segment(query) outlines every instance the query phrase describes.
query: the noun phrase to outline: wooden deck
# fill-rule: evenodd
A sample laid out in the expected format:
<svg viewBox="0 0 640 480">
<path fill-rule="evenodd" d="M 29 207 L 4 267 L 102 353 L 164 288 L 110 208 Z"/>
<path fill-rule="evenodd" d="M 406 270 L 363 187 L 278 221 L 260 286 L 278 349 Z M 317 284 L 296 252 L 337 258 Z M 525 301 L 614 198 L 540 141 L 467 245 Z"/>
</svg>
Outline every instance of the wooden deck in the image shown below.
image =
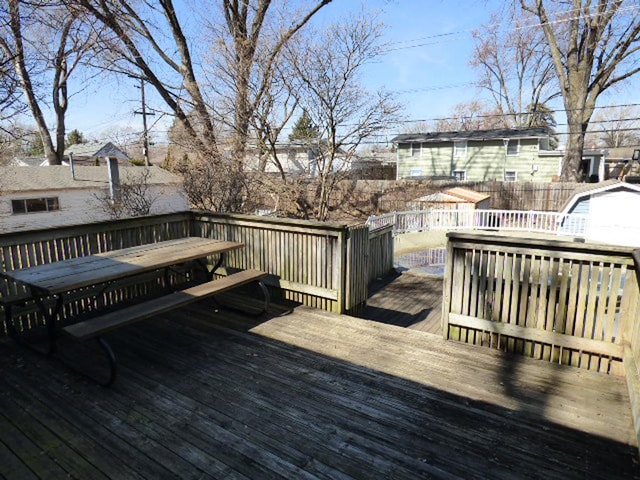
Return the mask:
<svg viewBox="0 0 640 480">
<path fill-rule="evenodd" d="M 362 316 L 363 318 L 387 324 L 399 326 L 430 333 L 438 335 L 442 334 L 441 320 L 442 316 L 443 279 L 433 276 L 404 273 L 391 275 L 379 280 L 370 287 L 370 296 Z"/>
<path fill-rule="evenodd" d="M 121 361 L 121 373 L 113 388 L 104 388 L 82 378 L 57 361 L 48 360 L 19 347 L 7 339 L 0 340 L 0 478 L 188 478 L 289 479 L 548 478 L 640 478 L 628 397 L 623 379 L 458 344 L 424 332 L 298 307 L 287 315 L 251 318 L 217 309 L 205 302 L 113 333 L 109 338 Z"/>
</svg>

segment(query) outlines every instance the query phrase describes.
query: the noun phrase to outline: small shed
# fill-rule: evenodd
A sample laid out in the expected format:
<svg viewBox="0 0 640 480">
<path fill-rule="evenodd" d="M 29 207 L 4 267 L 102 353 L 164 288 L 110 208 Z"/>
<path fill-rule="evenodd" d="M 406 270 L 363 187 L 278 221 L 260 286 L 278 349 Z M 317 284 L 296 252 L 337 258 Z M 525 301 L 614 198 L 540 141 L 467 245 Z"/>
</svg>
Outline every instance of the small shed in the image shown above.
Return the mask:
<svg viewBox="0 0 640 480">
<path fill-rule="evenodd" d="M 410 205 L 411 209 L 419 210 L 432 209 L 455 209 L 464 210 L 489 209 L 490 195 L 461 187 L 455 187 L 415 199 Z"/>
<path fill-rule="evenodd" d="M 574 194 L 565 204 L 560 212 L 566 214 L 583 214 L 588 215 L 588 225 L 584 237 L 589 240 L 628 246 L 640 246 L 640 216 L 636 213 L 640 211 L 640 185 L 633 184 L 613 179 L 594 184 L 588 184 L 576 190 Z"/>
</svg>

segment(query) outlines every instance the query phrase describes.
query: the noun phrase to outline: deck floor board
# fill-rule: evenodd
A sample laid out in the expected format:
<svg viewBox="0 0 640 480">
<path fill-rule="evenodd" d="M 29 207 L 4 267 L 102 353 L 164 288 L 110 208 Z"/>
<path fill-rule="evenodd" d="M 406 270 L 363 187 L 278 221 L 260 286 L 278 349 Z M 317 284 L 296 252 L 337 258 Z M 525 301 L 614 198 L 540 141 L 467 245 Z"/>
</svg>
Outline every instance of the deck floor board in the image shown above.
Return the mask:
<svg viewBox="0 0 640 480">
<path fill-rule="evenodd" d="M 0 478 L 137 478 L 312 479 L 521 478 L 570 479 L 575 478 L 640 479 L 640 469 L 624 379 L 546 363 L 445 340 L 424 331 L 297 307 L 289 315 L 248 317 L 219 308 L 208 300 L 117 331 L 108 337 L 120 361 L 120 376 L 111 388 L 102 388 L 65 367 L 60 361 L 43 358 L 4 339 L 0 339 Z M 405 290 L 385 306 L 381 300 L 377 307 L 391 320 L 394 308 L 400 308 L 398 325 L 428 308 Z M 91 352 L 66 352 L 66 361 L 91 361 Z M 422 300 L 434 303 L 428 292 Z M 419 286 L 410 278 L 411 289 Z"/>
</svg>

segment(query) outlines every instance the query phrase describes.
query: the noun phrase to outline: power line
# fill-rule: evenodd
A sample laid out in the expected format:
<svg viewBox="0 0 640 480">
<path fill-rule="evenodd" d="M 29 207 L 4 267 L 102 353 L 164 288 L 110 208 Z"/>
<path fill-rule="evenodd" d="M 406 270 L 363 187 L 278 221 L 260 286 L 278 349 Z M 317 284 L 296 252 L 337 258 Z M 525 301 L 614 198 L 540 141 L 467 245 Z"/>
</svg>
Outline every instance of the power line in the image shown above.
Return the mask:
<svg viewBox="0 0 640 480">
<path fill-rule="evenodd" d="M 398 51 L 445 43 L 448 39 L 458 36 L 467 36 L 473 33 L 477 29 L 468 29 L 457 31 L 431 35 L 414 39 L 400 41 L 387 44 L 392 47 L 381 50 L 381 54 L 385 54 Z M 551 15 L 558 17 L 573 13 L 575 14 L 569 17 L 547 22 L 547 24 L 558 24 L 565 23 L 583 18 L 594 18 L 611 12 L 611 9 L 601 12 L 595 12 L 588 15 L 578 14 L 574 13 L 582 11 L 581 7 L 560 12 L 556 12 Z M 504 33 L 534 28 L 542 27 L 544 24 L 540 22 L 536 22 L 510 28 L 502 29 Z M 632 12 L 640 9 L 640 5 L 637 4 L 619 8 L 616 12 Z M 428 40 L 427 42 L 404 46 L 393 47 L 393 45 L 400 45 L 405 43 L 422 42 Z M 498 27 L 508 24 L 506 22 L 492 24 L 489 26 Z"/>
</svg>

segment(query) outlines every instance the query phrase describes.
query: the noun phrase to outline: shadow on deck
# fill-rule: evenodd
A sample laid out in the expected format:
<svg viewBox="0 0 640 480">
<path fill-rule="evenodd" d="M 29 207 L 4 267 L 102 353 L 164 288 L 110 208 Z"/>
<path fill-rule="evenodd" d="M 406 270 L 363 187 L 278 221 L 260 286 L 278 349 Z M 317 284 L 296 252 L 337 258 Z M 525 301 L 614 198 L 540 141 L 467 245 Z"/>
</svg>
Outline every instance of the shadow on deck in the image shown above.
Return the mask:
<svg viewBox="0 0 640 480">
<path fill-rule="evenodd" d="M 623 379 L 540 362 L 450 342 L 422 332 L 300 307 L 286 315 L 249 318 L 216 308 L 212 303 L 204 302 L 113 333 L 109 338 L 121 361 L 121 374 L 112 388 L 103 388 L 83 379 L 59 363 L 25 351 L 7 339 L 0 340 L 0 475 L 9 478 L 241 478 L 339 479 L 496 478 L 640 478 L 628 397 Z"/>
<path fill-rule="evenodd" d="M 408 273 L 397 273 L 385 277 L 377 281 L 370 286 L 370 295 L 363 313 L 362 318 L 392 325 L 404 327 L 434 334 L 441 335 L 442 331 L 441 325 L 442 311 L 443 279 L 435 276 L 419 275 Z"/>
</svg>

